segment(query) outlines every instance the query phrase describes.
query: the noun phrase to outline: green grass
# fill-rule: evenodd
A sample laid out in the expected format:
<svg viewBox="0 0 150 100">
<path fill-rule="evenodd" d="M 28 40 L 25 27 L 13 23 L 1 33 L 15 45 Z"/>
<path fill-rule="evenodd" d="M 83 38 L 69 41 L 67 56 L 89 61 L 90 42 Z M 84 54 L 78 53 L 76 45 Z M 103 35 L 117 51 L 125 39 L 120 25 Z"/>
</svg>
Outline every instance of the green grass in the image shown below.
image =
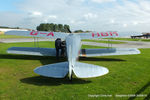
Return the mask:
<svg viewBox="0 0 150 100">
<path fill-rule="evenodd" d="M 84 39 L 86 40 L 81 40 L 83 41 L 92 42 L 103 43 L 116 44 L 122 44 L 126 42 L 112 41 L 99 40 L 92 40 Z"/>
<path fill-rule="evenodd" d="M 10 35 L 0 34 L 0 39 L 4 39 L 17 38 L 33 38 L 31 37 L 20 36 Z"/>
<path fill-rule="evenodd" d="M 33 72 L 34 68 L 47 64 L 51 64 L 57 62 L 55 57 L 45 57 L 35 56 L 15 55 L 6 53 L 7 48 L 14 46 L 18 46 L 33 47 L 34 43 L 10 43 L 8 44 L 0 43 L 0 100 L 65 100 L 71 100 L 69 99 L 78 100 L 94 99 L 101 100 L 127 100 L 127 97 L 121 98 L 115 98 L 115 94 L 146 94 L 149 96 L 140 98 L 136 96 L 135 100 L 142 100 L 145 98 L 150 98 L 150 74 L 149 76 L 150 70 L 150 49 L 140 49 L 141 53 L 142 54 L 136 55 L 113 56 L 102 57 L 98 57 L 80 58 L 79 61 L 81 62 L 98 65 L 100 66 L 104 66 L 108 68 L 110 72 L 106 75 L 99 77 L 95 78 L 83 79 L 79 79 L 74 76 L 72 82 L 69 81 L 67 77 L 63 79 L 58 79 L 43 77 L 38 75 Z M 54 42 L 40 42 L 40 47 L 54 47 Z M 93 94 L 102 95 L 113 95 L 113 98 L 105 97 L 88 97 L 88 95 L 95 95 Z M 83 48 L 98 48 L 91 46 L 83 46 Z M 62 58 L 61 61 L 65 61 L 67 59 Z"/>
<path fill-rule="evenodd" d="M 119 40 L 132 41 L 139 41 L 150 42 L 150 39 L 138 39 L 126 38 L 111 38 L 114 40 Z M 107 37 L 107 39 L 108 39 L 108 38 Z"/>
</svg>

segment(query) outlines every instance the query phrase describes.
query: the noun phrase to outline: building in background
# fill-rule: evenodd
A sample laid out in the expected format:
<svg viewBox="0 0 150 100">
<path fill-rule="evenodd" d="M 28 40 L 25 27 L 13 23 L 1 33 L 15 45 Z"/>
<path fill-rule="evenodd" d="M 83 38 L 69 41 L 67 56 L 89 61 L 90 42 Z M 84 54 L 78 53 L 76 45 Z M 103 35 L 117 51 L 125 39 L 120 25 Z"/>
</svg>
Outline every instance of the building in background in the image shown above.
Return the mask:
<svg viewBox="0 0 150 100">
<path fill-rule="evenodd" d="M 132 36 L 130 37 L 133 39 L 149 39 L 150 37 L 150 33 L 141 33 L 144 35 Z"/>
<path fill-rule="evenodd" d="M 3 34 L 7 31 L 14 31 L 12 30 L 17 31 L 31 31 L 31 29 L 28 29 L 16 27 L 17 28 L 6 27 L 0 26 L 0 34 Z"/>
</svg>

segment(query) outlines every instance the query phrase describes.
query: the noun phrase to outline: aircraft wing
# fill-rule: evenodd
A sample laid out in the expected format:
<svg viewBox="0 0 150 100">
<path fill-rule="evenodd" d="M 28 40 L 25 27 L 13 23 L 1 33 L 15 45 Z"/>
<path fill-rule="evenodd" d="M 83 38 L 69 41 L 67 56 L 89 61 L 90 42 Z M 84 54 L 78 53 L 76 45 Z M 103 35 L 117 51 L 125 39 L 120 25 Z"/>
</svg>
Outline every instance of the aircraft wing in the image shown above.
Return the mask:
<svg viewBox="0 0 150 100">
<path fill-rule="evenodd" d="M 26 47 L 12 47 L 8 49 L 7 52 L 13 54 L 20 54 L 29 55 L 42 56 L 56 56 L 56 52 L 55 48 L 40 48 Z"/>
<path fill-rule="evenodd" d="M 24 36 L 37 37 L 49 38 L 53 39 L 60 38 L 65 39 L 68 34 L 69 33 L 56 32 L 52 32 L 38 31 L 8 31 L 4 33 L 7 35 L 11 35 Z"/>
<path fill-rule="evenodd" d="M 129 36 L 142 35 L 142 33 L 140 32 L 93 32 L 91 33 L 79 33 L 79 34 L 82 40 L 83 39 L 90 39 L 103 38 L 111 38 L 122 37 Z"/>
<path fill-rule="evenodd" d="M 138 49 L 134 48 L 105 48 L 101 49 L 81 49 L 80 52 L 80 56 L 86 57 L 99 56 L 104 56 L 119 55 L 123 55 L 136 54 L 140 54 L 140 51 Z"/>
</svg>

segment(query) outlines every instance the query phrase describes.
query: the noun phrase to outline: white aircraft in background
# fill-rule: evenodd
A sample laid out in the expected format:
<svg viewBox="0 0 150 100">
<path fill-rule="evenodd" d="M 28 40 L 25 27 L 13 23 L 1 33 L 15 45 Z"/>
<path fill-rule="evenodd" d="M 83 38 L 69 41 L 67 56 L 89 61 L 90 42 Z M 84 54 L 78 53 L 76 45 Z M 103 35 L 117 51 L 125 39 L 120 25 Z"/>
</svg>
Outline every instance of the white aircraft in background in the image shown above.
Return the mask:
<svg viewBox="0 0 150 100">
<path fill-rule="evenodd" d="M 81 49 L 81 40 L 83 39 L 87 39 L 106 38 L 112 38 L 125 36 L 138 35 L 142 33 L 132 32 L 127 32 L 129 33 L 123 32 L 103 32 L 83 33 L 78 33 L 80 34 L 74 33 L 76 34 L 72 33 L 68 34 L 69 33 L 55 32 L 33 31 L 9 31 L 4 34 L 11 35 L 17 35 L 24 36 L 39 37 L 52 39 L 56 39 L 60 38 L 65 40 L 66 42 L 66 54 L 68 61 L 64 62 L 57 63 L 53 64 L 50 64 L 38 67 L 35 70 L 34 68 L 34 72 L 40 75 L 48 77 L 59 78 L 64 78 L 68 73 L 69 75 L 69 79 L 72 79 L 72 73 L 74 72 L 75 75 L 80 78 L 88 78 L 101 76 L 106 74 L 110 71 L 107 68 L 100 66 L 89 64 L 78 62 L 77 60 L 79 56 L 90 57 L 95 56 L 99 56 L 118 55 L 139 54 L 140 54 L 140 51 L 138 49 L 134 48 L 114 48 L 94 49 Z M 42 48 L 24 47 L 12 47 L 7 50 L 8 53 L 19 54 L 31 55 L 44 56 L 56 56 L 57 53 L 55 48 Z M 55 43 L 56 45 L 58 44 L 56 43 Z"/>
</svg>

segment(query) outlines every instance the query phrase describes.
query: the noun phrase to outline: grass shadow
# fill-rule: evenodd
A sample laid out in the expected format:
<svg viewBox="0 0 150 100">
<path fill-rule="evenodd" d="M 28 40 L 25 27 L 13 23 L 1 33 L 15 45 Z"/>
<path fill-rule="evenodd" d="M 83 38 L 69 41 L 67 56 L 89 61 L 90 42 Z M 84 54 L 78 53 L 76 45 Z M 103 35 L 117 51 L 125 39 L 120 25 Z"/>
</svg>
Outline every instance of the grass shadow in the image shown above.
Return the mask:
<svg viewBox="0 0 150 100">
<path fill-rule="evenodd" d="M 13 59 L 26 60 L 40 60 L 40 61 L 42 64 L 43 65 L 54 63 L 56 63 L 66 61 L 66 58 L 60 58 L 60 60 L 57 60 L 56 57 L 44 56 L 38 56 L 26 55 L 22 55 L 8 54 L 0 54 L 0 59 Z"/>
<path fill-rule="evenodd" d="M 57 61 L 56 57 L 44 56 L 38 56 L 26 55 L 22 55 L 8 54 L 0 54 L 0 59 L 13 59 L 28 60 L 40 60 L 41 64 L 43 65 L 55 63 L 67 61 L 67 58 L 62 57 L 58 60 Z M 126 60 L 111 58 L 104 58 L 90 57 L 81 57 L 80 56 L 79 61 L 126 61 Z"/>
<path fill-rule="evenodd" d="M 150 86 L 150 81 L 146 84 L 140 89 L 135 93 L 135 95 L 139 95 Z M 150 100 L 150 92 L 147 96 L 147 98 L 146 96 L 144 100 Z M 132 100 L 136 99 L 137 96 L 133 96 L 135 97 L 131 97 L 127 100 Z"/>
<path fill-rule="evenodd" d="M 54 78 L 39 76 L 33 76 L 35 77 L 30 77 L 22 79 L 19 80 L 23 83 L 24 83 L 36 85 L 41 86 L 56 86 L 64 84 L 72 84 L 70 85 L 77 84 L 86 84 L 91 82 L 92 81 L 85 80 L 74 78 L 73 79 L 71 82 L 67 77 L 65 78 L 60 79 L 62 78 Z"/>
<path fill-rule="evenodd" d="M 44 59 L 41 59 L 40 61 L 42 65 L 45 65 L 55 63 L 63 62 L 67 61 L 67 59 L 63 57 L 62 57 L 58 60 L 57 61 L 56 57 L 48 57 Z"/>
<path fill-rule="evenodd" d="M 102 58 L 90 57 L 81 57 L 80 56 L 79 61 L 127 61 L 125 60 L 112 58 Z"/>
<path fill-rule="evenodd" d="M 38 56 L 25 55 L 21 55 L 9 54 L 0 54 L 0 59 L 16 59 L 29 60 L 40 60 L 48 58 L 49 58 L 51 57 Z"/>
</svg>

